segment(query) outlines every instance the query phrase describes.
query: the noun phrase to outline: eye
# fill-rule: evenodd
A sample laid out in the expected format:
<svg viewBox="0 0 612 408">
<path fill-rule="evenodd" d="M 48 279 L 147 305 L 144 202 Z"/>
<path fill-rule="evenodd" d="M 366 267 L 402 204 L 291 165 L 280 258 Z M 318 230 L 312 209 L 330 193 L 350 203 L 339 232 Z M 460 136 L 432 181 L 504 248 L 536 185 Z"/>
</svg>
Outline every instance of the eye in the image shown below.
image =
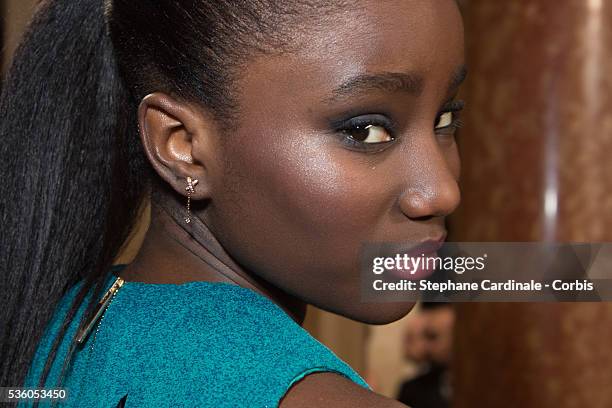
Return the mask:
<svg viewBox="0 0 612 408">
<path fill-rule="evenodd" d="M 344 129 L 344 133 L 348 134 L 350 138 L 358 142 L 366 144 L 375 144 L 389 142 L 395 140 L 386 129 L 382 126 L 377 125 L 373 124 L 367 125 L 356 125 L 348 129 Z"/>
<path fill-rule="evenodd" d="M 450 100 L 442 108 L 436 119 L 435 130 L 441 133 L 452 133 L 463 125 L 462 124 L 460 117 L 465 104 L 462 100 Z"/>
<path fill-rule="evenodd" d="M 442 113 L 438 118 L 434 129 L 438 130 L 450 127 L 452 124 L 453 126 L 454 120 L 455 112 L 450 111 Z"/>
<path fill-rule="evenodd" d="M 354 116 L 349 119 L 342 119 L 331 123 L 331 127 L 342 135 L 342 141 L 344 145 L 352 149 L 373 151 L 370 149 L 378 149 L 382 147 L 389 146 L 395 139 L 395 127 L 393 122 L 387 115 L 375 113 L 358 116 Z"/>
</svg>

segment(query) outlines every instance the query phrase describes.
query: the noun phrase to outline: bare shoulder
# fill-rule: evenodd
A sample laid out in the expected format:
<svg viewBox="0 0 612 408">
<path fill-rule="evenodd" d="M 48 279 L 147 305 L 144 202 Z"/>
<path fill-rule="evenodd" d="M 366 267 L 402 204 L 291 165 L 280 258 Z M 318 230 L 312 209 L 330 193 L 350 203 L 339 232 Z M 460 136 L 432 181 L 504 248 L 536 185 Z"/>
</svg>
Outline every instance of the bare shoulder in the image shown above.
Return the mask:
<svg viewBox="0 0 612 408">
<path fill-rule="evenodd" d="M 406 408 L 407 406 L 399 402 L 380 395 L 366 389 L 347 378 L 339 374 L 328 372 L 321 372 L 308 375 L 292 387 L 281 401 L 279 408 L 306 408 L 327 407 L 342 408 L 346 407 L 357 408 L 365 407 L 380 408 Z"/>
</svg>

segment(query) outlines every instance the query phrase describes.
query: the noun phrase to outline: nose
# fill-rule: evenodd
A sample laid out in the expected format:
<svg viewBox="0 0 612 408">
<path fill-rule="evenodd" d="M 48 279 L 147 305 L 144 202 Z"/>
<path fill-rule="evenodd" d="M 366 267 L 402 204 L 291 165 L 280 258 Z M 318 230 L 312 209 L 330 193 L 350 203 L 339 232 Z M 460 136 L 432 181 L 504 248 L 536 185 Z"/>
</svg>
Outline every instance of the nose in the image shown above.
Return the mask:
<svg viewBox="0 0 612 408">
<path fill-rule="evenodd" d="M 458 181 L 458 171 L 453 171 L 452 159 L 446 157 L 437 145 L 435 149 L 427 149 L 428 153 L 423 156 L 423 160 L 419 160 L 420 164 L 413 163 L 413 169 L 416 173 L 408 182 L 399 199 L 399 207 L 406 216 L 412 219 L 419 219 L 446 216 L 451 214 L 458 206 L 461 199 Z"/>
</svg>

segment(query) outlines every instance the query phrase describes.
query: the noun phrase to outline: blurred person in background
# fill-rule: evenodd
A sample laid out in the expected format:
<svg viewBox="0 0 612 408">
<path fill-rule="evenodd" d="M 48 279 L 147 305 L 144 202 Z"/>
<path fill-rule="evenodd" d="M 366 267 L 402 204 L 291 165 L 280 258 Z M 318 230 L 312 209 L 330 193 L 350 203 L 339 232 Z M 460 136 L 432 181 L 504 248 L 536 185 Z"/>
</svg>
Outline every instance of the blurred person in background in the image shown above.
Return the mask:
<svg viewBox="0 0 612 408">
<path fill-rule="evenodd" d="M 452 358 L 453 334 L 455 318 L 454 310 L 452 304 L 447 303 L 423 302 L 419 311 L 420 317 L 414 320 L 415 323 L 406 328 L 406 349 L 404 355 L 409 359 L 420 362 L 422 366 L 421 374 L 404 382 L 401 386 L 397 399 L 401 402 L 415 408 L 446 408 L 450 406 L 451 391 L 450 374 L 450 369 Z"/>
<path fill-rule="evenodd" d="M 403 355 L 405 359 L 415 364 L 419 367 L 418 375 L 428 363 L 427 344 L 425 337 L 426 321 L 424 314 L 419 310 L 413 312 L 414 316 L 407 323 L 403 335 Z"/>
</svg>

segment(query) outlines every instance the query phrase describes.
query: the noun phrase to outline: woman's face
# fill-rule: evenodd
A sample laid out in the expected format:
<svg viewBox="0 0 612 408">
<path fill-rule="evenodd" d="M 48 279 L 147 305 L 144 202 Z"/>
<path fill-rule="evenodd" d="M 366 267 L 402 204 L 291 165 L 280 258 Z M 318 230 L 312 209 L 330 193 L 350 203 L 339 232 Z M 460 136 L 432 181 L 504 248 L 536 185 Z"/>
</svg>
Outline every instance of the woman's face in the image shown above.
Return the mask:
<svg viewBox="0 0 612 408">
<path fill-rule="evenodd" d="M 452 102 L 463 75 L 464 52 L 462 20 L 454 0 L 371 0 L 338 14 L 300 36 L 297 51 L 275 56 L 261 56 L 249 61 L 235 87 L 241 111 L 237 130 L 218 139 L 219 160 L 208 167 L 211 183 L 211 205 L 201 215 L 228 252 L 246 270 L 294 296 L 319 307 L 363 322 L 382 323 L 393 321 L 410 311 L 411 303 L 368 304 L 360 301 L 360 252 L 365 242 L 415 243 L 444 237 L 444 219 L 460 202 L 458 183 L 460 163 L 453 133 L 457 104 Z"/>
</svg>

